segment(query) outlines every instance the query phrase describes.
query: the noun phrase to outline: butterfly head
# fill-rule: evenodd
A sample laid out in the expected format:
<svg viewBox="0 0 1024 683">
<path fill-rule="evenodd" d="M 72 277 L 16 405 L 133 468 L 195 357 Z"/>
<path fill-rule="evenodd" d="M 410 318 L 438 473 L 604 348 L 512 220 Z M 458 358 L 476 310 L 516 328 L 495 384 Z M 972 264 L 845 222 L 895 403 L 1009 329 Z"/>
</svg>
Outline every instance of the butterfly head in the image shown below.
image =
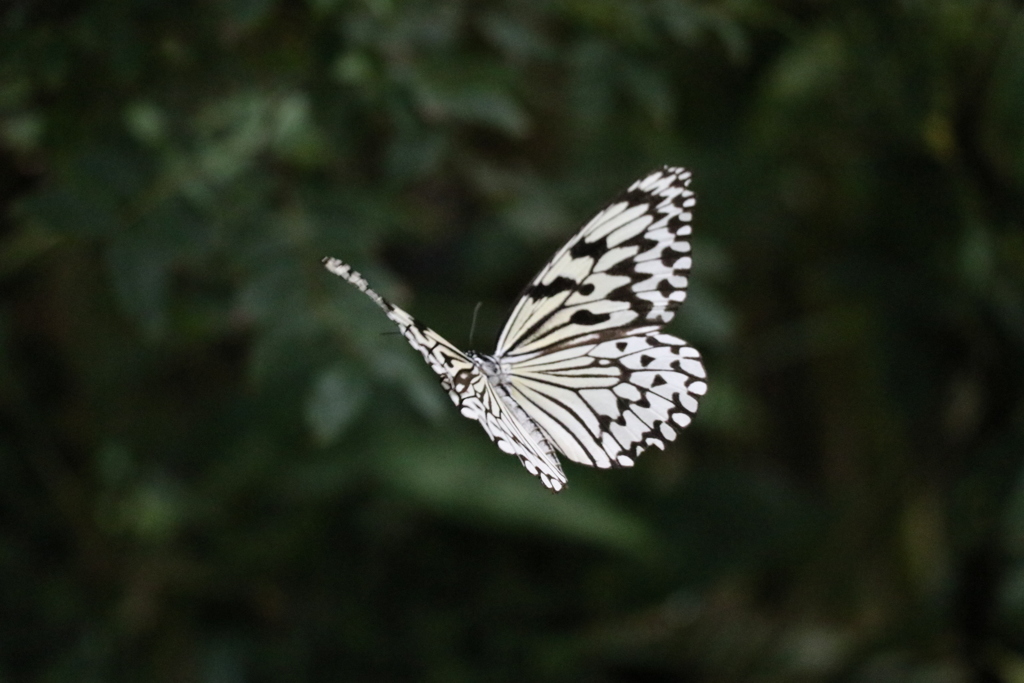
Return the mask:
<svg viewBox="0 0 1024 683">
<path fill-rule="evenodd" d="M 500 381 L 504 379 L 504 372 L 502 366 L 495 357 L 473 351 L 469 351 L 466 355 L 473 363 L 477 369 L 490 379 Z"/>
</svg>

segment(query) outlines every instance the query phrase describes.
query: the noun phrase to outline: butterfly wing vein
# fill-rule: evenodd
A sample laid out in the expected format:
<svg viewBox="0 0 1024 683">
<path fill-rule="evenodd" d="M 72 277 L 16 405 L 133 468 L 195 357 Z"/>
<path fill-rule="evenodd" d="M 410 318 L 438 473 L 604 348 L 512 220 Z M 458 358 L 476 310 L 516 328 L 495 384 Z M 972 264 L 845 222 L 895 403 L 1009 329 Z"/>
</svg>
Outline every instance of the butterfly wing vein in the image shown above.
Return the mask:
<svg viewBox="0 0 1024 683">
<path fill-rule="evenodd" d="M 660 333 L 618 339 L 564 350 L 556 360 L 542 356 L 513 366 L 510 378 L 514 398 L 550 437 L 555 447 L 568 458 L 579 463 L 602 468 L 631 466 L 642 451 L 649 447 L 664 448 L 665 443 L 676 438 L 679 429 L 688 425 L 697 407 L 697 399 L 706 392 L 705 373 L 696 350 L 672 335 Z"/>
<path fill-rule="evenodd" d="M 691 261 L 691 219 L 695 198 L 688 186 L 692 175 L 682 168 L 665 168 L 635 182 L 617 200 L 600 212 L 575 235 L 557 253 L 525 289 L 500 336 L 495 355 L 514 361 L 513 357 L 662 328 L 685 298 Z"/>
</svg>

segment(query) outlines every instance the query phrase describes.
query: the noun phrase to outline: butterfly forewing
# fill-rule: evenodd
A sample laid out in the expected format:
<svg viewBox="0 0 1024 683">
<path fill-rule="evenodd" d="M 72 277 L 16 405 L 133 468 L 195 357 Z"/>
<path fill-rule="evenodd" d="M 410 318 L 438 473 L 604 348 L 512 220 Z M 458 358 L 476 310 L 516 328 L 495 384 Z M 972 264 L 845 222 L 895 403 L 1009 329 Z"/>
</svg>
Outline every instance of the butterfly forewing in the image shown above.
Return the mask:
<svg viewBox="0 0 1024 683">
<path fill-rule="evenodd" d="M 672 319 L 675 310 L 684 300 L 691 260 L 691 209 L 696 201 L 689 187 L 691 173 L 683 169 L 667 167 L 635 182 L 620 198 L 599 213 L 562 247 L 526 288 L 500 336 L 495 355 L 506 358 L 636 333 L 656 330 Z"/>
<path fill-rule="evenodd" d="M 505 452 L 517 456 L 526 468 L 541 479 L 545 486 L 558 492 L 567 481 L 556 456 L 530 437 L 525 427 L 516 419 L 474 362 L 464 353 L 439 334 L 422 324 L 405 311 L 390 302 L 373 290 L 361 275 L 339 259 L 327 258 L 324 263 L 328 270 L 352 284 L 374 301 L 397 326 L 412 347 L 417 350 L 440 379 L 443 386 L 463 416 L 480 422 L 488 436 Z"/>
</svg>

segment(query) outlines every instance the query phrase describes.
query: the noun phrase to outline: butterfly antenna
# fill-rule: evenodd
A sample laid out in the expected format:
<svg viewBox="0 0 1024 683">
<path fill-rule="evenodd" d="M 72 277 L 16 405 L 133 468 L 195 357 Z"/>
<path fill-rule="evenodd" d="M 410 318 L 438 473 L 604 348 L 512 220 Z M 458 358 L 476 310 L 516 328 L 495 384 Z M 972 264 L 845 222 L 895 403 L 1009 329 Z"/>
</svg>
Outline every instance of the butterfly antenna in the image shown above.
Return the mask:
<svg viewBox="0 0 1024 683">
<path fill-rule="evenodd" d="M 468 347 L 472 348 L 473 344 L 473 340 L 477 319 L 478 313 L 482 305 L 482 301 L 478 301 L 474 308 L 471 325 L 469 336 L 469 340 Z"/>
</svg>

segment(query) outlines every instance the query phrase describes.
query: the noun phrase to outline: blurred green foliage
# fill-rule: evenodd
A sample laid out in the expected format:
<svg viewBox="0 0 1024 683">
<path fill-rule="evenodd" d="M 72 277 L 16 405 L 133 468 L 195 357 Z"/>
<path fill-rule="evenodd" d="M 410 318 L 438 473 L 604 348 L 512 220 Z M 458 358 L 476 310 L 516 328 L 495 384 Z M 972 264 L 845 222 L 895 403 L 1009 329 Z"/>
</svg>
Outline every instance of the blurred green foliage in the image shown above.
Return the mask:
<svg viewBox="0 0 1024 683">
<path fill-rule="evenodd" d="M 851 3 L 798 0 L 304 0 L 5 0 L 0 14 L 0 681 L 464 681 L 939 682 L 1024 681 L 1024 9 L 1014 0 L 910 0 Z M 692 293 L 671 328 L 705 354 L 711 387 L 693 426 L 665 453 L 651 452 L 631 471 L 596 472 L 569 464 L 570 490 L 554 497 L 455 412 L 428 369 L 369 302 L 320 267 L 324 254 L 351 260 L 383 293 L 465 348 L 475 302 L 482 301 L 475 346 L 487 352 L 521 286 L 579 225 L 637 176 L 666 162 L 693 168 L 699 198 Z"/>
</svg>

